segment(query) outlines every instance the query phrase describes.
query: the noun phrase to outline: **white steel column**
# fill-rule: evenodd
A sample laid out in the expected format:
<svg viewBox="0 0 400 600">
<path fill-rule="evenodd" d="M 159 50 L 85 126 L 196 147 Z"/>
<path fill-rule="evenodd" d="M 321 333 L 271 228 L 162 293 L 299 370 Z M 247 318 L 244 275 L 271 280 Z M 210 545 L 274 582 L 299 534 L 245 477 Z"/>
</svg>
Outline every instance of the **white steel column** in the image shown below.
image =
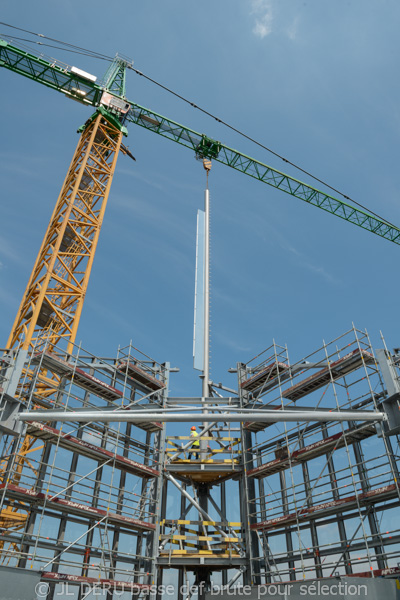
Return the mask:
<svg viewBox="0 0 400 600">
<path fill-rule="evenodd" d="M 209 224 L 210 226 L 209 217 L 209 200 L 208 177 L 208 170 L 207 172 L 207 188 L 205 191 L 205 258 L 204 281 L 204 367 L 203 378 L 202 395 L 205 399 L 209 397 L 209 315 L 210 280 L 209 250 L 210 241 L 209 236 Z"/>
<path fill-rule="evenodd" d="M 202 388 L 203 403 L 209 396 L 209 347 L 210 325 L 210 201 L 208 183 L 208 178 L 211 167 L 211 161 L 203 158 L 203 165 L 207 174 L 206 187 L 204 199 L 205 225 L 204 260 L 204 366 Z M 208 442 L 204 439 L 200 439 L 200 458 L 204 460 L 207 449 Z M 207 421 L 203 421 L 203 432 L 207 425 Z M 203 408 L 203 413 L 208 414 L 207 408 Z"/>
</svg>

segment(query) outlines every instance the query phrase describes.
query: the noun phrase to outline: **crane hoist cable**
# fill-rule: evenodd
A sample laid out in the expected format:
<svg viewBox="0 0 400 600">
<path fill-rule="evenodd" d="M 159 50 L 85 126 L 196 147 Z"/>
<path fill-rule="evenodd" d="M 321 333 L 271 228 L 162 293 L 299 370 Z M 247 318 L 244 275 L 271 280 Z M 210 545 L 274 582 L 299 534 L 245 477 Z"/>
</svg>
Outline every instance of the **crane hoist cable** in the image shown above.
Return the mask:
<svg viewBox="0 0 400 600">
<path fill-rule="evenodd" d="M 255 139 L 193 102 L 142 72 L 131 65 L 127 64 L 126 67 L 147 80 L 152 83 L 203 113 L 229 129 L 270 153 L 292 167 L 333 191 L 352 203 L 367 211 L 391 227 L 396 227 L 393 223 L 352 198 L 311 173 Z M 90 57 L 108 61 L 114 61 L 113 57 L 60 40 L 35 32 L 14 26 L 0 21 L 1 25 L 55 42 L 69 48 L 62 48 L 46 44 L 42 42 L 34 42 L 31 40 L 23 40 L 30 43 L 34 43 L 80 54 Z"/>
</svg>

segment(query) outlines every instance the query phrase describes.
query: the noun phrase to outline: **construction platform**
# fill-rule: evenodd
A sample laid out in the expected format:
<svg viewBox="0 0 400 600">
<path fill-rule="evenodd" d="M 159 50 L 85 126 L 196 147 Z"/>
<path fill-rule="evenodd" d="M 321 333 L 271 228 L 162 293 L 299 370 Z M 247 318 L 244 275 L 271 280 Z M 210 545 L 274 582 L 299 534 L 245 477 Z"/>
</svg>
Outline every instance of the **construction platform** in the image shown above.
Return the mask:
<svg viewBox="0 0 400 600">
<path fill-rule="evenodd" d="M 117 593 L 148 594 L 154 581 L 161 585 L 165 573 L 172 568 L 178 582 L 210 579 L 216 571 L 223 585 L 235 583 L 270 585 L 277 581 L 315 580 L 341 573 L 345 576 L 397 577 L 397 562 L 400 558 L 398 439 L 396 417 L 397 380 L 400 357 L 383 350 L 376 355 L 366 333 L 353 328 L 342 336 L 293 363 L 286 348 L 274 344 L 255 360 L 237 365 L 237 388 L 210 385 L 209 397 L 168 397 L 170 369 L 166 363 L 159 363 L 129 346 L 112 358 L 92 356 L 78 348 L 71 354 L 39 348 L 27 357 L 15 399 L 30 410 L 56 408 L 68 414 L 68 421 L 29 419 L 23 431 L 3 438 L 0 487 L 1 515 L 0 560 L 20 569 L 39 564 L 42 578 L 55 593 L 64 581 L 77 587 L 97 581 L 113 585 Z M 176 425 L 172 431 L 156 417 L 143 424 L 95 421 L 95 412 L 132 408 L 153 414 L 183 410 L 216 412 L 220 421 L 199 426 L 196 446 L 184 425 Z M 354 420 L 354 413 L 385 411 L 387 406 L 392 407 L 390 427 L 378 420 Z M 252 411 L 258 412 L 276 410 L 277 419 L 269 423 L 251 420 Z M 94 410 L 93 421 L 85 424 L 72 421 L 74 410 Z M 234 425 L 223 419 L 227 411 L 248 411 L 244 421 Z M 284 410 L 298 411 L 300 420 L 288 424 L 280 420 Z M 303 422 L 300 415 L 318 408 L 321 420 Z M 342 422 L 331 418 L 334 411 L 349 411 L 353 415 Z M 0 379 L 2 397 L 7 399 L 7 376 Z M 13 366 L 7 363 L 1 373 L 9 373 Z"/>
</svg>

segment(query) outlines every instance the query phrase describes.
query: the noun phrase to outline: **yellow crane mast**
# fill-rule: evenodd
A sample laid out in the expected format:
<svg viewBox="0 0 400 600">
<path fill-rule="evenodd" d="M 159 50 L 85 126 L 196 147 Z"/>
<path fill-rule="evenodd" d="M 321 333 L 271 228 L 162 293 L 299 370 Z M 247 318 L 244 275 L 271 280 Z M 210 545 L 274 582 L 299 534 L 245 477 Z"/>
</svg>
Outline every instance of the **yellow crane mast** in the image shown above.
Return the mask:
<svg viewBox="0 0 400 600">
<path fill-rule="evenodd" d="M 7 349 L 19 346 L 24 350 L 28 350 L 38 343 L 39 337 L 50 351 L 62 340 L 66 340 L 70 352 L 75 341 L 79 322 L 110 189 L 123 133 L 99 111 L 84 128 L 51 218 L 7 343 Z"/>
</svg>

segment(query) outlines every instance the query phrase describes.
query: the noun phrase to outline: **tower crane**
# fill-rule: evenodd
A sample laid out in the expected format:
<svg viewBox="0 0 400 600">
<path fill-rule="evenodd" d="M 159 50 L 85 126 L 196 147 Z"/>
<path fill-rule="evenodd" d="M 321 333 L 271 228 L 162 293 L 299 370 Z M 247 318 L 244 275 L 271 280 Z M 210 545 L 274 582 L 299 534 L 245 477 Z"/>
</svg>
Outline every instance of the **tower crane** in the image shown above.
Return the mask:
<svg viewBox="0 0 400 600">
<path fill-rule="evenodd" d="M 25 352 L 39 335 L 47 335 L 47 343 L 54 347 L 61 339 L 67 340 L 70 349 L 75 340 L 88 282 L 122 138 L 127 134 L 126 124 L 133 123 L 173 141 L 193 151 L 197 156 L 217 161 L 388 240 L 400 245 L 400 229 L 372 214 L 317 189 L 194 130 L 127 99 L 125 93 L 126 70 L 132 65 L 126 60 L 117 56 L 109 67 L 102 84 L 98 83 L 96 77 L 79 69 L 37 56 L 18 47 L 4 39 L 0 39 L 0 66 L 31 79 L 95 109 L 93 114 L 80 129 L 81 136 L 53 213 L 7 343 L 7 349 L 19 345 Z"/>
<path fill-rule="evenodd" d="M 42 344 L 51 349 L 65 342 L 69 354 L 74 344 L 108 198 L 119 152 L 130 153 L 122 144 L 128 124 L 135 124 L 188 148 L 198 157 L 218 162 L 271 186 L 394 243 L 400 246 L 400 229 L 375 215 L 337 198 L 246 155 L 222 143 L 127 99 L 125 90 L 126 72 L 132 66 L 129 61 L 117 55 L 110 66 L 101 84 L 96 77 L 78 68 L 28 52 L 5 39 L 0 39 L 0 66 L 46 86 L 93 109 L 93 113 L 79 130 L 81 135 L 49 223 L 6 345 L 7 349 L 17 349 L 21 357 Z M 3 527 L 22 526 L 25 520 L 12 505 L 1 512 L 0 521 Z M 32 449 L 35 439 L 26 436 L 19 457 L 21 471 L 24 459 Z M 54 386 L 43 377 L 42 395 L 51 395 Z"/>
</svg>

